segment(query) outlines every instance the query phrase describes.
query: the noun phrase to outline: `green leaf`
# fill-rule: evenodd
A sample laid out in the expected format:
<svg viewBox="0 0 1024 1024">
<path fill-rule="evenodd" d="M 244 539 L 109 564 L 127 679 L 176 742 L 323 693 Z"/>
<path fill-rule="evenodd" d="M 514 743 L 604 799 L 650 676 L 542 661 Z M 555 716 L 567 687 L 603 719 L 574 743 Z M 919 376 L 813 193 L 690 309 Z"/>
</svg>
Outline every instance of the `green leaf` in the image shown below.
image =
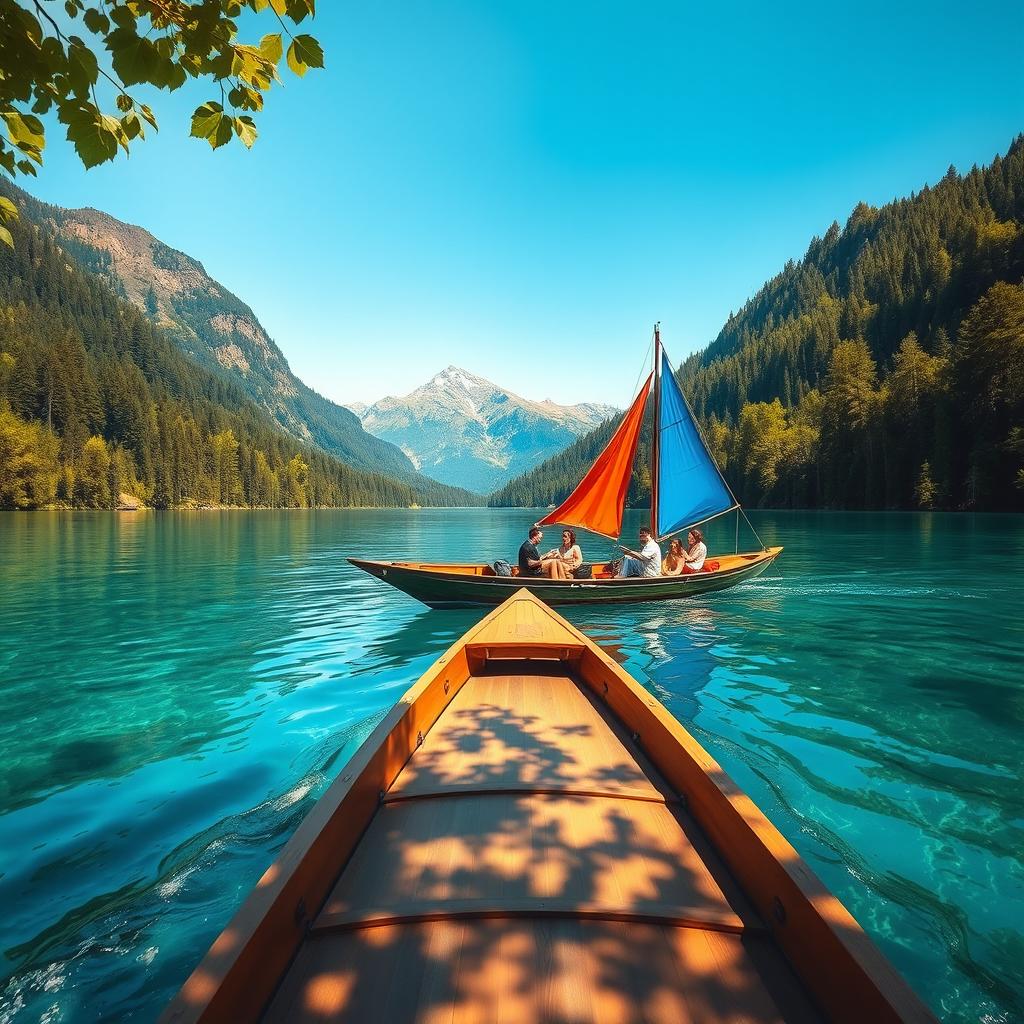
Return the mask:
<svg viewBox="0 0 1024 1024">
<path fill-rule="evenodd" d="M 5 227 L 0 227 L 0 240 L 11 248 L 14 249 L 14 240 L 9 230 Z"/>
<path fill-rule="evenodd" d="M 223 113 L 223 108 L 221 104 L 215 101 L 208 101 L 196 109 L 192 116 L 191 125 L 191 135 L 200 138 L 208 138 L 215 132 Z"/>
<path fill-rule="evenodd" d="M 313 37 L 307 34 L 300 34 L 294 38 L 288 49 L 287 56 L 287 62 L 290 69 L 297 75 L 303 77 L 309 68 L 320 68 L 324 66 L 322 49 L 318 41 Z"/>
<path fill-rule="evenodd" d="M 283 50 L 282 37 L 280 33 L 272 33 L 264 36 L 261 40 L 259 46 L 260 51 L 264 58 L 276 64 L 281 58 L 283 54 Z"/>
<path fill-rule="evenodd" d="M 206 139 L 214 150 L 231 140 L 233 129 L 233 119 L 224 113 L 221 104 L 214 101 L 210 101 L 200 106 L 193 114 L 191 136 Z"/>
<path fill-rule="evenodd" d="M 41 121 L 33 115 L 12 110 L 5 112 L 1 115 L 6 123 L 9 136 L 12 142 L 20 148 L 25 145 L 39 149 L 45 145 L 44 129 Z"/>
<path fill-rule="evenodd" d="M 116 155 L 121 133 L 120 124 L 115 119 L 102 115 L 96 108 L 89 105 L 74 106 L 68 105 L 60 111 L 60 118 L 67 126 L 67 138 L 74 146 L 84 165 L 88 168 L 98 165 L 112 159 Z"/>
<path fill-rule="evenodd" d="M 87 98 L 91 88 L 98 79 L 98 64 L 95 54 L 78 37 L 74 37 L 68 49 L 67 60 L 68 73 L 74 92 L 82 98 Z"/>
<path fill-rule="evenodd" d="M 231 73 L 243 81 L 259 89 L 269 88 L 273 77 L 276 77 L 276 67 L 260 51 L 253 47 L 245 45 L 235 45 L 233 49 L 233 55 Z"/>
<path fill-rule="evenodd" d="M 240 139 L 247 148 L 251 148 L 257 137 L 257 130 L 253 119 L 247 115 L 234 118 L 234 124 L 235 132 Z"/>
<path fill-rule="evenodd" d="M 134 31 L 136 23 L 136 17 L 126 4 L 115 4 L 110 10 L 110 19 L 121 28 L 128 28 Z"/>
<path fill-rule="evenodd" d="M 85 11 L 83 18 L 86 28 L 91 32 L 104 35 L 109 31 L 110 23 L 109 19 L 98 9 L 90 8 Z"/>
<path fill-rule="evenodd" d="M 122 118 L 120 123 L 126 139 L 130 140 L 139 137 L 145 138 L 141 122 L 135 112 L 131 111 Z"/>
<path fill-rule="evenodd" d="M 228 94 L 228 100 L 233 107 L 248 110 L 260 111 L 263 107 L 263 97 L 261 93 L 243 84 L 231 89 Z"/>
<path fill-rule="evenodd" d="M 315 15 L 315 0 L 286 0 L 285 6 L 288 17 L 297 24 L 301 23 L 307 16 Z"/>
<path fill-rule="evenodd" d="M 14 203 L 5 196 L 0 196 L 0 222 L 6 223 L 17 219 L 18 215 L 18 210 Z"/>
<path fill-rule="evenodd" d="M 132 109 L 134 104 L 132 98 L 125 93 L 119 93 L 116 99 L 116 103 L 119 110 L 126 112 Z"/>
<path fill-rule="evenodd" d="M 152 81 L 162 62 L 156 47 L 150 40 L 137 34 L 134 29 L 121 27 L 115 30 L 107 36 L 106 45 L 111 54 L 112 67 L 123 84 L 127 86 Z"/>
</svg>

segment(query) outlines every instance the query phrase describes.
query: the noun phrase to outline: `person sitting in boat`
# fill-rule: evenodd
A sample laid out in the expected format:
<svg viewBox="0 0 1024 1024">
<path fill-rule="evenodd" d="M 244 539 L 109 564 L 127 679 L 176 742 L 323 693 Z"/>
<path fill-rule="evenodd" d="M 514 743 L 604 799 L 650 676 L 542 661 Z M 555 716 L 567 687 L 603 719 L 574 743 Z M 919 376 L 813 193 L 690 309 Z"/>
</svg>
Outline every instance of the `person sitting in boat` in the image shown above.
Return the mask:
<svg viewBox="0 0 1024 1024">
<path fill-rule="evenodd" d="M 542 556 L 542 572 L 553 579 L 570 579 L 577 568 L 582 564 L 583 560 L 581 549 L 577 542 L 575 531 L 567 529 L 562 532 L 562 543 L 560 548 L 553 550 Z"/>
<path fill-rule="evenodd" d="M 661 550 L 647 527 L 641 527 L 639 531 L 640 551 L 634 551 L 619 545 L 625 556 L 618 573 L 618 578 L 633 577 L 657 577 L 661 575 L 662 565 L 662 557 Z"/>
<path fill-rule="evenodd" d="M 682 564 L 678 573 L 673 571 L 672 575 L 688 574 L 700 572 L 703 568 L 707 557 L 707 548 L 704 542 L 702 531 L 694 527 L 687 533 L 687 548 L 680 547 L 682 554 Z M 676 545 L 679 541 L 673 540 L 672 545 Z"/>
<path fill-rule="evenodd" d="M 681 542 L 678 538 L 672 538 L 670 545 L 670 549 L 662 563 L 662 576 L 678 576 L 682 574 L 686 563 L 685 558 L 686 553 Z"/>
<path fill-rule="evenodd" d="M 519 570 L 519 577 L 539 577 L 543 575 L 542 560 L 537 545 L 543 537 L 543 532 L 539 527 L 535 526 L 530 529 L 528 538 L 520 547 L 518 556 Z"/>
</svg>

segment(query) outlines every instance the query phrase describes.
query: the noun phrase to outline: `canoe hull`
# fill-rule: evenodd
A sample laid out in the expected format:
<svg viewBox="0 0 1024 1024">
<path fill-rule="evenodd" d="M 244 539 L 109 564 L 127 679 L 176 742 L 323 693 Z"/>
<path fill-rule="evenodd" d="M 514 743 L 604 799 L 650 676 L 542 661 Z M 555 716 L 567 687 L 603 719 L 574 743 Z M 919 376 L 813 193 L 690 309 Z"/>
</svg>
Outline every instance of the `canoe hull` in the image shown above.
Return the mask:
<svg viewBox="0 0 1024 1024">
<path fill-rule="evenodd" d="M 500 605 L 519 589 L 525 588 L 548 605 L 617 604 L 681 599 L 723 590 L 758 577 L 766 571 L 782 551 L 781 546 L 749 555 L 729 556 L 730 564 L 715 572 L 695 573 L 677 577 L 638 578 L 597 580 L 557 580 L 470 574 L 467 566 L 432 566 L 428 568 L 409 563 L 387 562 L 349 558 L 350 564 L 434 609 L 462 608 Z"/>
</svg>

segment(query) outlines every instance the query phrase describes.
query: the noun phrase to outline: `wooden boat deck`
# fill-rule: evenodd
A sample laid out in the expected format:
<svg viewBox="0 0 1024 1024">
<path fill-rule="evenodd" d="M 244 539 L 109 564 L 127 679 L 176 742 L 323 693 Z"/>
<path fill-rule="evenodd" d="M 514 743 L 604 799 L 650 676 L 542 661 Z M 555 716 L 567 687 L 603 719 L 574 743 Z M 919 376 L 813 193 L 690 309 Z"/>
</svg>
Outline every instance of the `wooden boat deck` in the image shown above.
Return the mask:
<svg viewBox="0 0 1024 1024">
<path fill-rule="evenodd" d="M 384 718 L 315 806 L 163 1014 L 165 1024 L 207 1021 L 334 1022 L 682 1022 L 932 1022 L 929 1012 L 792 848 L 672 715 L 604 652 L 527 590 L 520 590 L 442 655 Z"/>
<path fill-rule="evenodd" d="M 568 674 L 528 671 L 471 676 L 399 774 L 310 930 L 308 937 L 265 1016 L 268 1021 L 563 1021 L 819 1020 L 785 962 L 702 833 L 640 753 Z"/>
</svg>

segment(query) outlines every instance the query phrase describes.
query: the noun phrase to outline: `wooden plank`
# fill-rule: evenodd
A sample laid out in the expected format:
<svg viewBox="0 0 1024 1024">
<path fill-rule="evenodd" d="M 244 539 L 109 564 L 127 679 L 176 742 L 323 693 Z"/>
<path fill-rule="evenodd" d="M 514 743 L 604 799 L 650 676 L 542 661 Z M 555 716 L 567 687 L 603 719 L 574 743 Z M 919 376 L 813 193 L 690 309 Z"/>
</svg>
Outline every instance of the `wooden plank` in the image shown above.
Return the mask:
<svg viewBox="0 0 1024 1024">
<path fill-rule="evenodd" d="M 404 917 L 473 916 L 560 914 L 700 923 L 741 932 L 744 923 L 689 837 L 687 827 L 663 803 L 557 796 L 486 794 L 385 805 L 377 815 L 325 903 L 314 927 L 344 927 Z"/>
<path fill-rule="evenodd" d="M 605 792 L 656 799 L 664 799 L 574 681 L 565 676 L 502 675 L 470 678 L 391 787 L 388 797 L 404 797 L 469 789 L 526 789 L 537 787 L 549 791 Z"/>
<path fill-rule="evenodd" d="M 745 923 L 730 910 L 721 911 L 703 906 L 687 907 L 665 904 L 647 903 L 632 908 L 611 902 L 582 902 L 558 897 L 521 899 L 515 900 L 503 897 L 496 901 L 452 899 L 441 904 L 436 901 L 409 901 L 393 909 L 356 911 L 322 912 L 311 928 L 311 934 L 444 920 L 562 918 L 660 924 L 741 934 L 767 932 L 765 926 L 757 923 Z"/>
<path fill-rule="evenodd" d="M 434 1022 L 571 1022 L 577 1024 L 716 1022 L 808 1022 L 820 1019 L 794 985 L 784 962 L 766 945 L 748 937 L 655 925 L 569 920 L 448 921 L 318 935 L 307 942 L 265 1016 L 268 1022 L 345 1021 Z M 777 989 L 796 994 L 797 1002 L 781 1008 L 772 993 Z"/>
</svg>

